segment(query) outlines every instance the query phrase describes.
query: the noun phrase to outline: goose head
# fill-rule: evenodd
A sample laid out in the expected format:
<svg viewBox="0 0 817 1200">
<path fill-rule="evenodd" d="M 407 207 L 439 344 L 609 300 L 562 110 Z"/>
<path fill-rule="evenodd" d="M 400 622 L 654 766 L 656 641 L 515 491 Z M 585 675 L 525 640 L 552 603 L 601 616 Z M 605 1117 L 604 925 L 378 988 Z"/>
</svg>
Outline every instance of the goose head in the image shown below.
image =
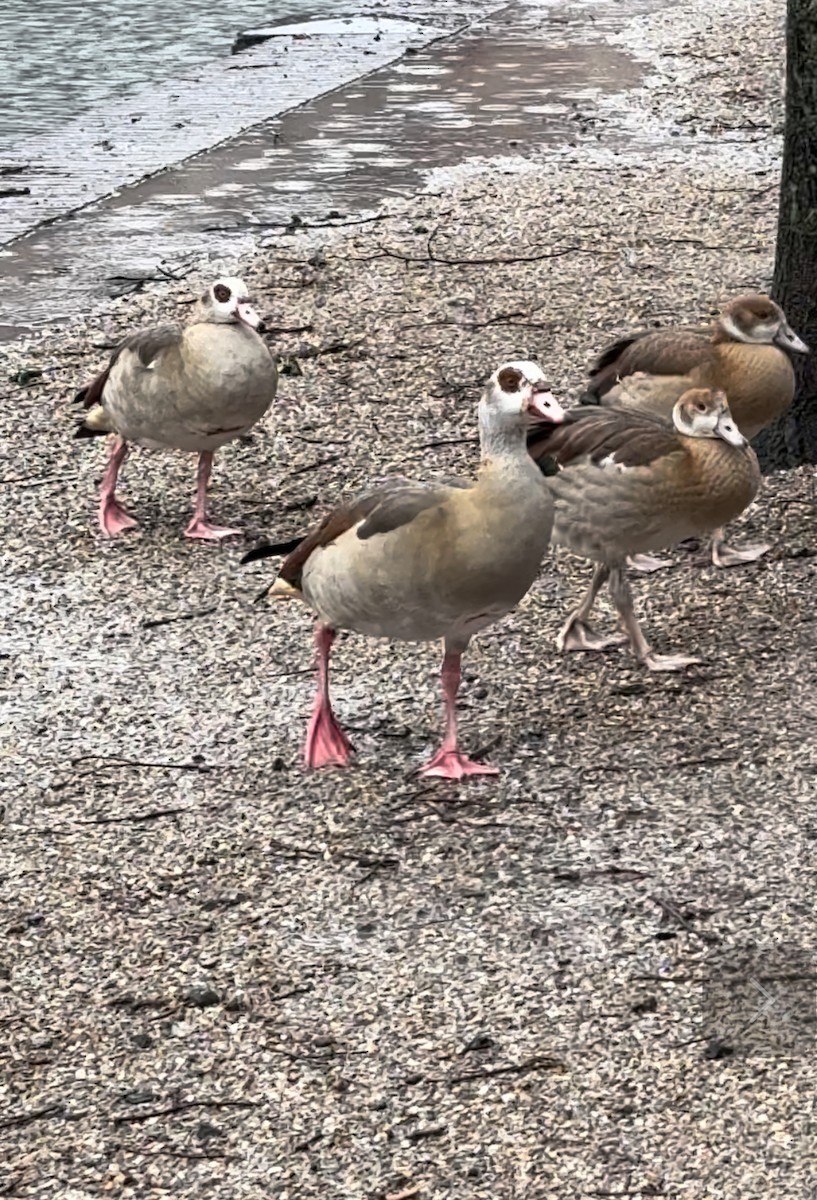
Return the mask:
<svg viewBox="0 0 817 1200">
<path fill-rule="evenodd" d="M 504 363 L 494 372 L 487 384 L 480 403 L 480 423 L 484 427 L 496 430 L 526 429 L 530 424 L 539 423 L 559 424 L 564 420 L 565 412 L 550 390 L 540 367 L 534 362 L 521 360 Z"/>
<path fill-rule="evenodd" d="M 798 353 L 809 353 L 809 348 L 794 332 L 788 322 L 782 309 L 769 297 L 759 292 L 738 297 L 725 306 L 717 322 L 720 328 L 730 339 L 750 344 L 773 344 Z"/>
<path fill-rule="evenodd" d="M 726 395 L 722 390 L 702 389 L 688 389 L 679 399 L 673 409 L 673 422 L 677 431 L 685 437 L 714 439 L 719 438 L 736 447 L 744 447 L 748 444 L 747 440 L 740 432 L 730 412 Z"/>
<path fill-rule="evenodd" d="M 216 280 L 210 287 L 204 297 L 204 305 L 208 312 L 208 318 L 211 322 L 221 324 L 243 324 L 259 333 L 263 333 L 265 327 L 260 315 L 252 304 L 246 284 L 239 277 L 223 277 Z"/>
</svg>

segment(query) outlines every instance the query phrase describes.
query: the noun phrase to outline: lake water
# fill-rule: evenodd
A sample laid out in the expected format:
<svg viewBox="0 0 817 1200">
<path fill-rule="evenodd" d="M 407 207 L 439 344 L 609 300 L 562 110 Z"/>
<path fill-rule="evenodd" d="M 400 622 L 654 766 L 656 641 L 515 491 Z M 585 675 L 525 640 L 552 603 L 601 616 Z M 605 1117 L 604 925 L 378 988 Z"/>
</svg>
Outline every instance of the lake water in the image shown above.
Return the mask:
<svg viewBox="0 0 817 1200">
<path fill-rule="evenodd" d="M 195 64 L 228 55 L 235 36 L 248 27 L 296 17 L 330 15 L 345 9 L 343 0 L 230 0 L 230 4 L 213 0 L 0 0 L 0 156 L 27 137 L 50 132 L 68 119 L 113 96 L 122 97 L 141 84 L 169 78 Z"/>
<path fill-rule="evenodd" d="M 348 0 L 234 0 L 229 6 L 204 0 L 111 0 L 0 0 L 0 182 L 0 343 L 88 307 L 202 256 L 226 259 L 252 250 L 263 231 L 285 226 L 294 214 L 311 222 L 374 208 L 386 195 L 411 195 L 429 169 L 454 166 L 469 158 L 531 153 L 597 136 L 592 112 L 599 97 L 623 98 L 641 77 L 641 65 L 607 40 L 635 14 L 659 7 L 664 0 L 419 0 L 355 0 L 353 17 Z M 238 34 L 275 25 L 274 37 L 231 56 Z M 619 142 L 623 125 L 609 104 L 601 128 Z"/>
</svg>

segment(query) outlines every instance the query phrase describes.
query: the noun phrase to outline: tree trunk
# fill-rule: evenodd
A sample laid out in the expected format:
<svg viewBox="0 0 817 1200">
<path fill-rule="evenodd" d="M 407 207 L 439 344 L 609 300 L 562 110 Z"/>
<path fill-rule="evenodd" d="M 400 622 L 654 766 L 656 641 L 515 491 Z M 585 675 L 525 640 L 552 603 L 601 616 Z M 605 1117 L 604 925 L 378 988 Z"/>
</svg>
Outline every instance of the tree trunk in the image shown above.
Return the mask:
<svg viewBox="0 0 817 1200">
<path fill-rule="evenodd" d="M 817 0 L 787 0 L 785 129 L 773 293 L 794 330 L 811 347 L 811 355 L 793 355 L 798 388 L 790 411 L 756 437 L 754 444 L 764 472 L 817 462 Z"/>
</svg>

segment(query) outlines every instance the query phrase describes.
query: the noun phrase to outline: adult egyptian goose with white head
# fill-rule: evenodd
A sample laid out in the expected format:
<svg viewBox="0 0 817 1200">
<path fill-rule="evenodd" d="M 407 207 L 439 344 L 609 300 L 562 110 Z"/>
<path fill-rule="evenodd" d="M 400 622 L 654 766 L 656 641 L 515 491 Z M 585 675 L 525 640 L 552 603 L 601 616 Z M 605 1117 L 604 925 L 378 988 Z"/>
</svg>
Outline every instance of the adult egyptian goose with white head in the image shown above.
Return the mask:
<svg viewBox="0 0 817 1200">
<path fill-rule="evenodd" d="M 629 555 L 660 549 L 692 536 L 699 536 L 737 517 L 752 501 L 759 487 L 760 473 L 755 454 L 732 419 L 724 392 L 693 388 L 684 393 L 672 410 L 673 425 L 647 413 L 615 409 L 584 407 L 569 409 L 559 426 L 530 433 L 529 450 L 534 460 L 555 460 L 560 470 L 546 479 L 555 503 L 553 542 L 597 563 L 587 594 L 565 624 L 556 643 L 561 650 L 593 650 L 628 641 L 637 659 L 652 671 L 674 671 L 701 660 L 692 657 L 658 655 L 651 649 L 636 618 L 624 567 Z M 603 637 L 594 632 L 587 621 L 598 592 L 608 579 L 610 592 L 625 631 L 625 636 Z"/>
<path fill-rule="evenodd" d="M 215 449 L 249 431 L 271 406 L 277 390 L 276 362 L 260 334 L 265 329 L 242 280 L 228 276 L 213 282 L 201 300 L 194 321 L 183 328 L 177 325 L 157 326 L 128 335 L 115 349 L 106 368 L 77 395 L 88 411 L 75 436 L 88 437 L 113 432 L 117 434 L 99 494 L 99 525 L 111 537 L 138 524 L 116 499 L 115 488 L 130 442 L 146 448 L 190 451 L 199 453 L 196 507 L 185 536 L 196 539 L 218 540 L 241 531 L 212 525 L 206 517 L 206 495 Z"/>
<path fill-rule="evenodd" d="M 470 760 L 458 747 L 456 709 L 461 657 L 475 633 L 503 617 L 521 600 L 535 579 L 550 539 L 553 505 L 542 475 L 526 451 L 526 434 L 532 418 L 557 424 L 564 415 L 535 363 L 522 361 L 504 364 L 492 376 L 478 405 L 482 461 L 476 480 L 463 484 L 398 480 L 377 487 L 329 513 L 286 559 L 269 593 L 274 597 L 303 599 L 319 618 L 315 635 L 320 681 L 307 734 L 304 755 L 308 767 L 348 764 L 351 746 L 331 710 L 328 681 L 329 655 L 337 630 L 344 629 L 376 637 L 416 642 L 443 639 L 444 655 L 441 675 L 446 718 L 442 747 L 420 770 L 422 774 L 456 780 L 471 775 L 497 773 L 494 767 Z M 244 557 L 244 563 L 277 551 L 263 545 Z"/>
<path fill-rule="evenodd" d="M 780 306 L 760 292 L 735 297 L 724 308 L 709 332 L 672 328 L 631 335 L 611 344 L 599 355 L 590 373 L 590 382 L 580 402 L 627 408 L 670 418 L 679 397 L 691 387 L 717 388 L 725 391 L 731 413 L 742 434 L 749 440 L 789 408 L 795 393 L 795 376 L 788 352 L 808 353 L 808 348 L 793 330 Z M 712 563 L 721 568 L 758 560 L 769 549 L 768 545 L 733 547 L 725 545 L 723 529 L 715 530 L 712 539 Z M 644 556 L 633 564 L 643 570 L 655 570 L 669 562 Z"/>
</svg>

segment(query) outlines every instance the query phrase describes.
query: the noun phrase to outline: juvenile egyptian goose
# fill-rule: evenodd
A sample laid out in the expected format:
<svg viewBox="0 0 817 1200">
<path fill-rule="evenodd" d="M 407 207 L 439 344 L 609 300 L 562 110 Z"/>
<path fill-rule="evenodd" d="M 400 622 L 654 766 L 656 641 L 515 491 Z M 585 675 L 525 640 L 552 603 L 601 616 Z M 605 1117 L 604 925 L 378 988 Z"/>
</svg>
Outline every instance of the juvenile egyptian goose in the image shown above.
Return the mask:
<svg viewBox="0 0 817 1200">
<path fill-rule="evenodd" d="M 628 336 L 607 347 L 596 360 L 582 403 L 612 405 L 653 413 L 669 418 L 679 397 L 690 387 L 719 388 L 726 392 L 731 413 L 741 432 L 749 441 L 788 408 L 794 398 L 795 376 L 787 351 L 808 353 L 808 346 L 793 332 L 781 308 L 766 295 L 752 292 L 728 302 L 708 334 L 679 328 L 654 331 Z M 770 548 L 766 545 L 731 547 L 725 545 L 723 529 L 717 529 L 712 538 L 712 562 L 722 568 L 756 560 Z M 632 563 L 641 570 L 655 570 L 669 562 L 648 556 Z"/>
<path fill-rule="evenodd" d="M 117 434 L 99 492 L 99 525 L 111 537 L 138 524 L 118 502 L 115 493 L 118 474 L 132 442 L 144 447 L 199 452 L 195 513 L 185 532 L 189 538 L 217 540 L 241 531 L 209 524 L 206 511 L 206 495 L 215 449 L 246 432 L 264 415 L 275 397 L 277 386 L 276 362 L 259 333 L 265 329 L 242 280 L 231 277 L 216 280 L 202 297 L 196 319 L 184 329 L 176 325 L 156 326 L 127 336 L 114 351 L 106 368 L 76 396 L 88 411 L 75 436 L 88 437 L 113 432 Z"/>
<path fill-rule="evenodd" d="M 535 460 L 551 457 L 561 469 L 546 480 L 555 500 L 553 541 L 597 563 L 587 594 L 561 630 L 556 646 L 563 650 L 590 650 L 628 641 L 636 657 L 651 670 L 674 671 L 701 660 L 678 655 L 660 656 L 651 649 L 637 621 L 624 568 L 627 556 L 661 548 L 692 536 L 698 536 L 737 517 L 753 500 L 761 480 L 756 456 L 732 419 L 724 392 L 691 388 L 674 404 L 671 426 L 657 416 L 623 409 L 583 407 L 569 409 L 562 424 L 529 435 L 529 451 Z M 587 623 L 597 593 L 607 580 L 626 637 L 600 637 Z"/>
<path fill-rule="evenodd" d="M 461 657 L 475 633 L 503 617 L 520 601 L 534 581 L 549 542 L 554 507 L 541 473 L 526 451 L 526 434 L 532 416 L 555 424 L 563 419 L 563 411 L 546 387 L 540 367 L 525 361 L 501 365 L 490 379 L 478 407 L 482 462 L 476 481 L 467 484 L 388 482 L 333 510 L 285 560 L 269 595 L 304 600 L 317 613 L 316 643 L 319 684 L 303 753 L 308 767 L 348 764 L 351 746 L 332 712 L 328 686 L 329 654 L 338 629 L 404 641 L 444 640 L 441 678 L 445 704 L 445 734 L 440 750 L 420 768 L 421 774 L 455 780 L 474 774 L 496 774 L 496 768 L 470 760 L 458 747 L 456 709 Z M 243 563 L 277 552 L 275 547 L 260 547 L 245 556 Z"/>
</svg>

